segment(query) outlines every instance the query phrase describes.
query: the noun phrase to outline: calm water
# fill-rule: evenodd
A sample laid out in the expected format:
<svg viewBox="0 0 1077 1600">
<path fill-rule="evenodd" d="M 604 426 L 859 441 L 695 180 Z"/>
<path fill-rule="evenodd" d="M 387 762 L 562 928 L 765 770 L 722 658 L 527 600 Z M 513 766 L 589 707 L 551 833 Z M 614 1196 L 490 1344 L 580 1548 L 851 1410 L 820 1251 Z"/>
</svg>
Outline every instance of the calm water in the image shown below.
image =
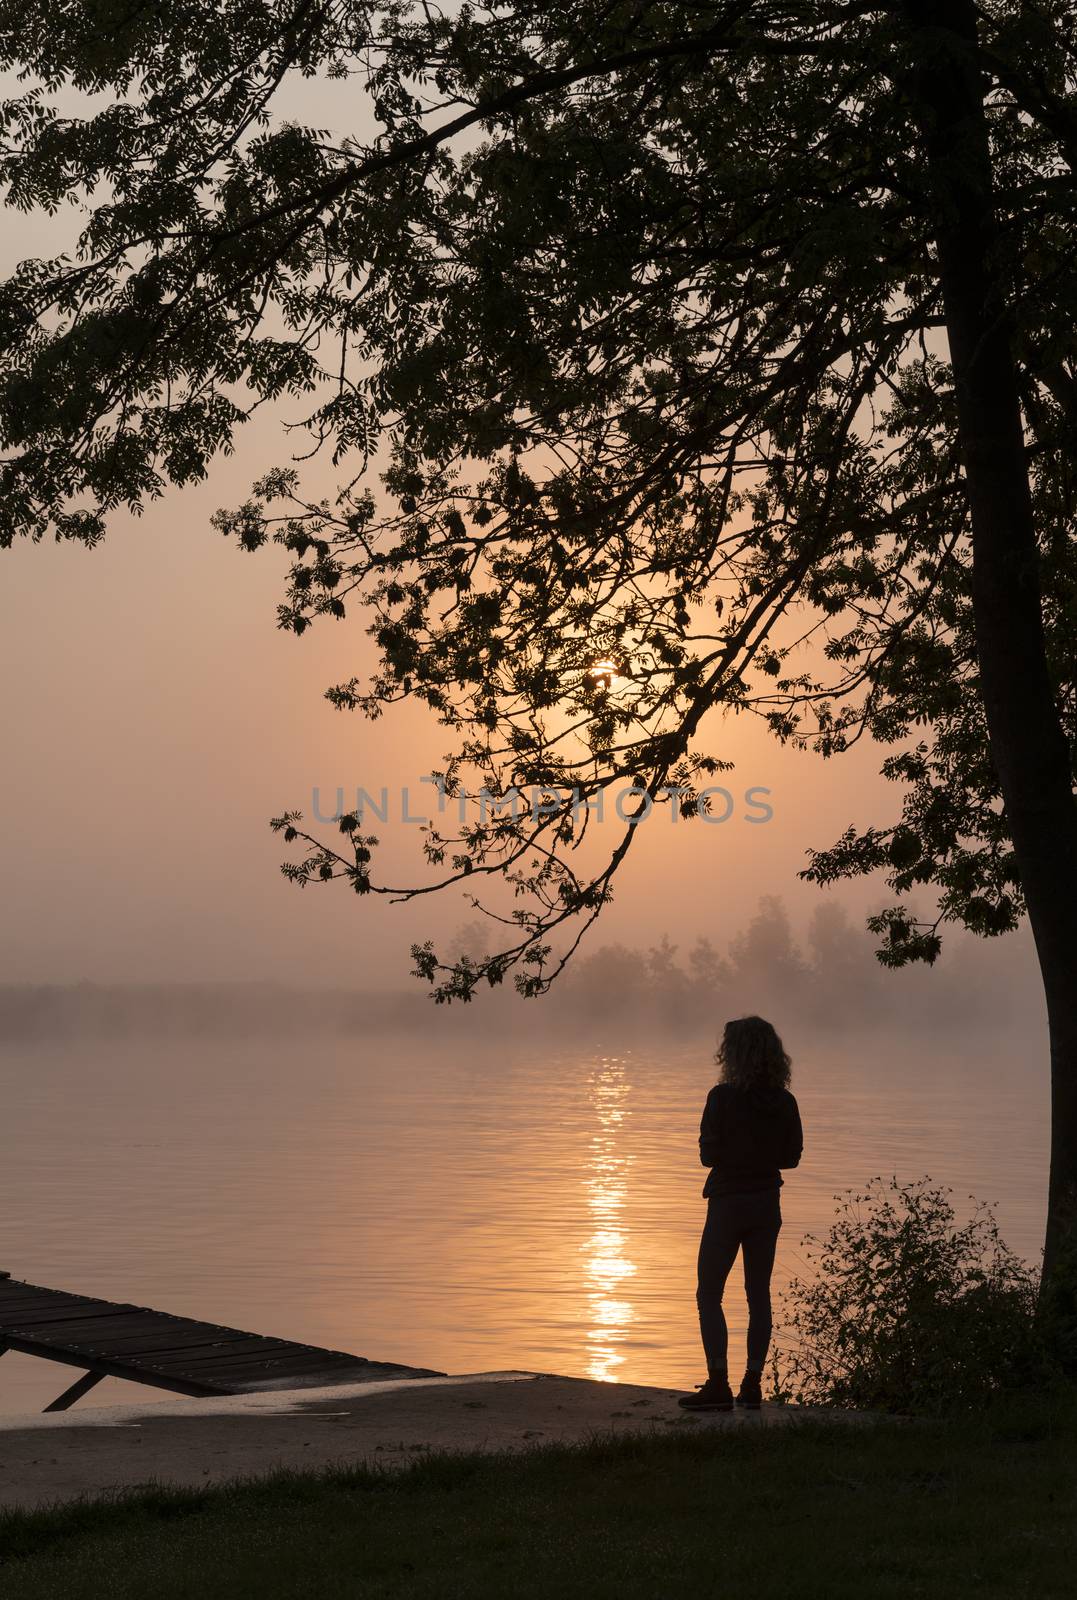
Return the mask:
<svg viewBox="0 0 1077 1600">
<path fill-rule="evenodd" d="M 687 1387 L 701 1379 L 693 1298 L 695 1251 L 704 1208 L 696 1146 L 699 1112 L 713 1076 L 707 1049 L 570 1051 L 507 1041 L 495 1047 L 407 1040 L 318 1041 L 310 1046 L 205 1042 L 24 1046 L 0 1052 L 4 1113 L 0 1138 L 0 1264 L 18 1277 L 367 1355 L 458 1372 L 511 1367 Z M 797 1048 L 795 1082 L 808 1136 L 804 1163 L 785 1186 L 777 1286 L 801 1267 L 801 1235 L 827 1227 L 835 1191 L 878 1173 L 934 1177 L 952 1185 L 962 1206 L 970 1193 L 996 1203 L 1005 1238 L 1031 1260 L 1040 1248 L 1047 1132 L 1046 1062 L 949 1042 L 892 1051 L 848 1043 Z M 70 1381 L 70 1370 L 10 1353 L 0 1361 L 0 1412 L 37 1410 Z M 89 1403 L 155 1398 L 155 1391 L 106 1380 Z M 728 1295 L 735 1356 L 744 1330 L 736 1282 Z"/>
</svg>

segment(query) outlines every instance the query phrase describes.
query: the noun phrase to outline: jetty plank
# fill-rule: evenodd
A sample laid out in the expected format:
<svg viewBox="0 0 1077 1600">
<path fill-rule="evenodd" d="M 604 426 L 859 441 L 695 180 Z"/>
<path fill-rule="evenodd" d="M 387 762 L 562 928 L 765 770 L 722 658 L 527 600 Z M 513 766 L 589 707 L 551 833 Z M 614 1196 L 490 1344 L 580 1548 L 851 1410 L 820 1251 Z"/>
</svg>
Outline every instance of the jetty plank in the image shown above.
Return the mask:
<svg viewBox="0 0 1077 1600">
<path fill-rule="evenodd" d="M 385 1362 L 136 1306 L 29 1284 L 0 1274 L 0 1355 L 6 1348 L 84 1369 L 84 1374 L 45 1409 L 65 1410 L 105 1376 L 120 1377 L 186 1395 L 202 1397 L 290 1387 L 312 1387 L 395 1378 L 441 1377 L 442 1372 Z"/>
</svg>

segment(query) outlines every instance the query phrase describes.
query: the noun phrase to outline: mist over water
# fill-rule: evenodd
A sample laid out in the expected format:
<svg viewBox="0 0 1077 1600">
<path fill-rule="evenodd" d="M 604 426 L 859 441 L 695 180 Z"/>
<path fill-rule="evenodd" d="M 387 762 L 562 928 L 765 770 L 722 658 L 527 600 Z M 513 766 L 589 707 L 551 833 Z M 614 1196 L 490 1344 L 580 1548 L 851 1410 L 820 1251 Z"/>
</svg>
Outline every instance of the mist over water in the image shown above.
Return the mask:
<svg viewBox="0 0 1077 1600">
<path fill-rule="evenodd" d="M 18 1277 L 375 1357 L 460 1372 L 510 1367 L 688 1387 L 702 1378 L 693 1300 L 695 1256 L 704 1209 L 696 1140 L 702 1103 L 713 1078 L 713 1029 L 686 1037 L 643 1025 L 554 1031 L 521 1026 L 484 1038 L 475 1008 L 465 1023 L 367 1034 L 153 1036 L 9 1038 L 0 1047 L 4 1116 L 0 1132 L 1 1265 Z M 801 1235 L 827 1227 L 834 1193 L 878 1174 L 933 1177 L 953 1186 L 960 1213 L 970 1195 L 996 1202 L 1005 1239 L 1031 1261 L 1040 1251 L 1047 1152 L 1047 1078 L 1042 1044 L 997 1028 L 820 1030 L 803 1021 L 785 1029 L 806 1129 L 805 1161 L 786 1183 L 775 1289 L 802 1267 Z M 36 1411 L 68 1384 L 70 1370 L 10 1353 L 0 1361 L 0 1411 Z M 165 1398 L 160 1391 L 105 1380 L 92 1403 Z M 737 1278 L 727 1291 L 734 1363 L 743 1347 L 745 1316 Z"/>
</svg>

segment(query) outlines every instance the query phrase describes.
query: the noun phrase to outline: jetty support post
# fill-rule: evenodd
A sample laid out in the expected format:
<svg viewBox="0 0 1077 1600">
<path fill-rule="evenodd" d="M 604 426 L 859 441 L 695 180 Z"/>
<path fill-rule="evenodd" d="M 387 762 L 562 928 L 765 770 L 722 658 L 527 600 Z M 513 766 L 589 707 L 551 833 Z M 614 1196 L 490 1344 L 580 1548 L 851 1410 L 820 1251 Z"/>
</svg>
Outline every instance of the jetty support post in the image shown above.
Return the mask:
<svg viewBox="0 0 1077 1600">
<path fill-rule="evenodd" d="M 98 1371 L 87 1371 L 52 1402 L 44 1408 L 44 1412 L 53 1412 L 65 1410 L 70 1407 L 105 1377 L 105 1373 Z"/>
</svg>

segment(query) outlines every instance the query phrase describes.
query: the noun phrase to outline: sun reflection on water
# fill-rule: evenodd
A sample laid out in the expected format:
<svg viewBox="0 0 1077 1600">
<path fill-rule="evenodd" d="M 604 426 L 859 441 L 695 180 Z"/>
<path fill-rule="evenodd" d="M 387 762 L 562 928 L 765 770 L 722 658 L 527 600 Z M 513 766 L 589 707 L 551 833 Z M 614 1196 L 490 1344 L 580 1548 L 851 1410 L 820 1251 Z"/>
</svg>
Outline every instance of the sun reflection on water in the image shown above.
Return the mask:
<svg viewBox="0 0 1077 1600">
<path fill-rule="evenodd" d="M 614 1381 L 625 1358 L 622 1347 L 635 1314 L 631 1301 L 624 1297 L 627 1281 L 637 1272 L 636 1264 L 627 1256 L 628 1238 L 623 1215 L 627 1194 L 627 1178 L 634 1158 L 624 1152 L 622 1125 L 629 1114 L 625 1106 L 630 1090 L 621 1058 L 605 1058 L 590 1076 L 590 1093 L 598 1124 L 590 1141 L 585 1190 L 595 1229 L 581 1247 L 585 1257 L 585 1276 L 588 1310 L 588 1376 L 600 1380 Z"/>
</svg>

